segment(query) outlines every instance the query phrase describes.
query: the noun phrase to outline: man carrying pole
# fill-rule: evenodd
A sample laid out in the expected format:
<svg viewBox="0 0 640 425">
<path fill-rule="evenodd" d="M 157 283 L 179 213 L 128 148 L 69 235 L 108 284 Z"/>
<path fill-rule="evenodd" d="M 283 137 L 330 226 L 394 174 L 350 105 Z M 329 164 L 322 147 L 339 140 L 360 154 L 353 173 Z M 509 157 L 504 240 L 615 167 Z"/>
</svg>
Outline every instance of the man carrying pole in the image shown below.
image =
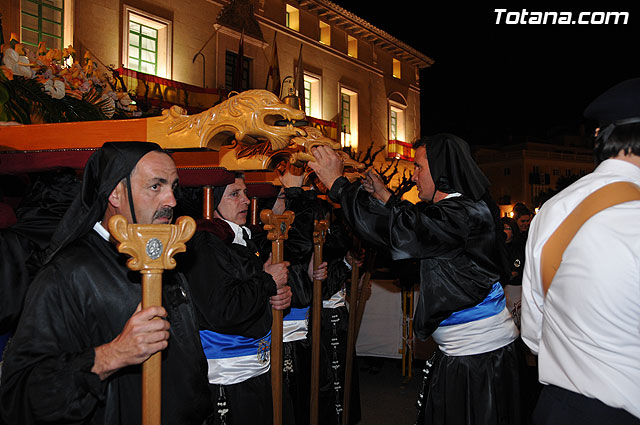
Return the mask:
<svg viewBox="0 0 640 425">
<path fill-rule="evenodd" d="M 359 182 L 351 183 L 342 176 L 343 163 L 335 153 L 321 146 L 313 150 L 317 161 L 308 163 L 330 190 L 329 195 L 333 201 L 340 202 L 347 221 L 353 226 L 357 236 L 377 246 L 389 249 L 393 259 L 420 258 L 421 280 L 420 294 L 414 322 L 416 336 L 424 340 L 432 334 L 438 345 L 419 414 L 418 424 L 518 424 L 520 420 L 516 348 L 513 343 L 519 334 L 506 307 L 500 280 L 504 274 L 501 247 L 501 229 L 495 226 L 499 219 L 496 206 L 488 195 L 489 182 L 473 161 L 466 142 L 448 133 L 419 139 L 415 145 L 415 170 L 411 180 L 416 182 L 421 203 L 415 205 L 392 196 L 376 173 L 369 172 L 364 186 Z"/>
<path fill-rule="evenodd" d="M 137 424 L 141 422 L 141 364 L 154 353 L 162 351 L 162 422 L 166 424 L 202 424 L 211 409 L 206 377 L 206 364 L 198 338 L 196 321 L 188 286 L 182 274 L 172 270 L 163 273 L 163 307 L 141 308 L 140 274 L 129 271 L 125 264 L 126 256 L 118 253 L 105 228 L 110 217 L 117 214 L 123 215 L 130 223 L 149 224 L 169 224 L 176 204 L 173 192 L 177 184 L 177 173 L 173 160 L 156 145 L 149 143 L 118 142 L 107 143 L 90 158 L 85 169 L 82 190 L 62 220 L 53 238 L 47 262 L 30 287 L 22 317 L 8 349 L 4 364 L 0 391 L 2 415 L 6 423 L 25 424 L 50 423 Z"/>
<path fill-rule="evenodd" d="M 272 398 L 270 374 L 270 353 L 272 314 L 272 306 L 277 312 L 286 309 L 291 301 L 291 290 L 287 283 L 288 271 L 286 262 L 277 263 L 260 253 L 246 224 L 250 204 L 243 175 L 237 174 L 233 184 L 213 187 L 213 219 L 201 221 L 197 232 L 188 245 L 186 259 L 180 259 L 192 289 L 200 323 L 202 344 L 208 361 L 209 369 L 208 375 L 216 410 L 208 422 L 214 424 L 270 424 L 272 420 Z"/>
<path fill-rule="evenodd" d="M 288 281 L 293 293 L 290 310 L 283 318 L 283 374 L 285 390 L 283 394 L 283 423 L 301 425 L 318 422 L 321 401 L 326 401 L 327 390 L 329 386 L 327 360 L 326 356 L 320 354 L 320 346 L 316 345 L 310 327 L 319 322 L 313 317 L 314 281 L 318 287 L 327 275 L 327 263 L 320 260 L 313 243 L 316 218 L 315 210 L 316 196 L 314 192 L 304 190 L 301 186 L 304 178 L 302 170 L 288 163 L 285 167 L 276 169 L 282 188 L 272 209 L 274 214 L 282 214 L 286 209 L 295 213 L 295 220 L 289 230 L 284 252 L 284 259 L 291 263 Z M 312 384 L 314 372 L 316 384 Z M 316 299 L 321 303 L 321 295 Z"/>
<path fill-rule="evenodd" d="M 282 372 L 283 362 L 282 348 L 283 342 L 283 314 L 282 310 L 274 307 L 271 332 L 272 334 L 272 355 L 271 359 L 272 375 L 273 421 L 273 425 L 281 425 L 283 420 L 282 392 L 283 392 Z M 276 215 L 270 210 L 263 210 L 261 213 L 261 219 L 264 224 L 264 229 L 268 231 L 268 239 L 272 241 L 272 252 L 271 257 L 274 264 L 285 264 L 283 242 L 286 239 L 289 228 L 293 222 L 295 215 L 290 211 L 286 211 L 281 215 Z"/>
</svg>

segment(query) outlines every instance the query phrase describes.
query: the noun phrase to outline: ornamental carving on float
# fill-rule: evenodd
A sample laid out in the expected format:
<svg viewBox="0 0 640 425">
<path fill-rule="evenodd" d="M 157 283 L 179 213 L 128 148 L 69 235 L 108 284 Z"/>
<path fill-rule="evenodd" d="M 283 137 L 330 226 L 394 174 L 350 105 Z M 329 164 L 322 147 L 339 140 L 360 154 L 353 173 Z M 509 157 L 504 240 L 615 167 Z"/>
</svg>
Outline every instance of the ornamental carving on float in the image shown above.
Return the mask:
<svg viewBox="0 0 640 425">
<path fill-rule="evenodd" d="M 162 116 L 149 118 L 148 133 L 149 139 L 157 142 L 166 148 L 176 148 L 197 147 L 220 151 L 221 156 L 219 165 L 231 170 L 246 170 L 273 169 L 284 160 L 300 166 L 313 159 L 311 149 L 316 146 L 324 145 L 336 150 L 343 156 L 346 166 L 359 167 L 346 154 L 339 150 L 340 144 L 322 134 L 320 130 L 307 124 L 304 112 L 287 105 L 271 92 L 264 90 L 249 90 L 240 93 L 205 111 L 195 115 L 186 115 L 185 110 L 176 105 L 164 111 Z"/>
<path fill-rule="evenodd" d="M 265 90 L 249 90 L 240 93 L 205 111 L 194 115 L 186 115 L 185 110 L 178 106 L 173 106 L 169 109 L 163 110 L 162 116 L 153 118 L 152 129 L 159 139 L 166 137 L 173 140 L 187 139 L 191 140 L 191 145 L 216 150 L 225 145 L 231 144 L 234 140 L 240 143 L 252 145 L 262 140 L 268 140 L 273 150 L 279 150 L 287 147 L 294 136 L 306 136 L 305 131 L 294 127 L 295 122 L 304 120 L 305 116 L 304 112 L 293 108 L 285 104 L 274 94 Z M 172 144 L 183 145 L 180 141 Z M 287 123 L 287 125 L 277 125 L 280 123 Z"/>
</svg>

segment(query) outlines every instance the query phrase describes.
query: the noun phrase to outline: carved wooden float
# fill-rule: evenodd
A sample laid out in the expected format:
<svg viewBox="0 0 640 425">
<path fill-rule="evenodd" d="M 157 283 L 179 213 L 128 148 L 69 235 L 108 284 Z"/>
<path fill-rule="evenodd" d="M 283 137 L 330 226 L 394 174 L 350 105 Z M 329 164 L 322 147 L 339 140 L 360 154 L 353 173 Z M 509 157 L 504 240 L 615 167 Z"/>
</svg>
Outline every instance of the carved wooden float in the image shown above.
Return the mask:
<svg viewBox="0 0 640 425">
<path fill-rule="evenodd" d="M 313 159 L 310 153 L 312 146 L 327 145 L 337 150 L 341 147 L 336 141 L 324 135 L 318 128 L 307 124 L 304 112 L 283 103 L 277 96 L 265 90 L 248 90 L 230 98 L 206 111 L 193 115 L 187 115 L 178 105 L 164 110 L 161 116 L 135 119 L 47 124 L 9 125 L 0 125 L 0 174 L 15 173 L 27 170 L 40 170 L 64 166 L 81 169 L 93 150 L 98 149 L 105 141 L 150 141 L 174 152 L 173 157 L 179 169 L 206 167 L 222 167 L 228 170 L 257 171 L 246 174 L 247 181 L 273 181 L 275 177 L 272 171 L 282 160 L 300 164 Z M 344 154 L 346 165 L 357 166 Z"/>
</svg>

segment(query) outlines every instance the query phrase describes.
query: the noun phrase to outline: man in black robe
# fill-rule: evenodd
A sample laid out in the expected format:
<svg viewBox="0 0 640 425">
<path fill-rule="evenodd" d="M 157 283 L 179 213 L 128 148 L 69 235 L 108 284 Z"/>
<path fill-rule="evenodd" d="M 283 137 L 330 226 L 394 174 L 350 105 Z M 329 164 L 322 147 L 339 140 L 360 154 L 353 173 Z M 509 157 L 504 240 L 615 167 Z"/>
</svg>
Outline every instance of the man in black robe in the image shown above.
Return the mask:
<svg viewBox="0 0 640 425">
<path fill-rule="evenodd" d="M 291 304 L 291 290 L 287 283 L 288 273 L 287 262 L 273 264 L 270 257 L 261 252 L 252 237 L 251 230 L 246 225 L 249 203 L 246 186 L 242 175 L 238 175 L 232 184 L 215 187 L 213 191 L 214 205 L 214 219 L 198 221 L 198 230 L 190 242 L 186 254 L 179 261 L 191 285 L 198 314 L 202 344 L 209 364 L 208 373 L 215 411 L 208 423 L 229 425 L 270 424 L 272 420 L 272 400 L 270 374 L 270 335 L 272 319 L 272 307 L 283 310 Z"/>
<path fill-rule="evenodd" d="M 497 208 L 488 197 L 488 181 L 471 158 L 466 142 L 450 134 L 440 134 L 415 142 L 415 169 L 412 179 L 417 185 L 419 198 L 423 201 L 415 205 L 392 196 L 375 173 L 369 172 L 365 183 L 350 183 L 342 174 L 342 160 L 329 150 L 319 147 L 313 151 L 317 162 L 309 163 L 330 191 L 330 198 L 341 204 L 344 215 L 362 239 L 389 250 L 393 259 L 420 259 L 421 287 L 414 323 L 415 336 L 423 340 L 432 335 L 438 346 L 421 401 L 418 424 L 519 424 L 519 399 L 516 350 L 513 342 L 519 334 L 507 309 L 500 281 L 503 275 L 502 228 L 495 227 L 498 220 Z"/>
<path fill-rule="evenodd" d="M 129 222 L 143 224 L 170 223 L 175 202 L 173 191 L 177 184 L 177 172 L 172 159 L 155 144 L 131 142 L 107 143 L 90 158 L 85 169 L 82 189 L 63 218 L 52 240 L 44 266 L 29 288 L 23 313 L 14 337 L 9 344 L 3 367 L 0 391 L 2 413 L 6 423 L 27 425 L 42 423 L 141 424 L 141 364 L 154 353 L 162 351 L 162 422 L 168 424 L 201 424 L 211 409 L 206 377 L 206 364 L 198 337 L 196 319 L 184 277 L 173 270 L 163 274 L 163 307 L 141 308 L 141 275 L 126 268 L 127 256 L 118 253 L 105 228 L 111 215 L 122 214 Z"/>
</svg>

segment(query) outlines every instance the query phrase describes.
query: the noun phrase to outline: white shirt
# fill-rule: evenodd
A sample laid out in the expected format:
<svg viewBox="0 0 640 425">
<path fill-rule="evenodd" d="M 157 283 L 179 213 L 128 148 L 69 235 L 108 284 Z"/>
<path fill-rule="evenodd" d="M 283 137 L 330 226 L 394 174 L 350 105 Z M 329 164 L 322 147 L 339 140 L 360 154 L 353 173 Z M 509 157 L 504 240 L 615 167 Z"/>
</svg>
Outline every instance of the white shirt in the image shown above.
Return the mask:
<svg viewBox="0 0 640 425">
<path fill-rule="evenodd" d="M 250 240 L 251 238 L 251 231 L 248 227 L 239 225 L 226 219 L 222 219 L 229 224 L 234 233 L 234 238 L 233 243 L 242 245 L 247 246 L 246 242 L 243 236 L 243 229 L 247 232 Z"/>
<path fill-rule="evenodd" d="M 565 218 L 586 196 L 605 185 L 616 181 L 630 181 L 640 186 L 640 168 L 625 161 L 610 159 L 601 163 L 594 172 L 582 178 L 548 201 L 532 221 L 527 242 L 522 294 L 522 337 L 531 350 L 539 355 L 539 380 L 544 384 L 550 384 L 597 399 L 610 406 L 623 409 L 640 418 L 640 201 L 632 201 L 608 208 L 593 216 L 583 225 L 565 251 L 561 265 L 545 298 L 543 294 L 540 267 L 541 250 L 548 239 Z"/>
<path fill-rule="evenodd" d="M 109 241 L 111 235 L 110 234 L 108 230 L 103 226 L 101 222 L 96 222 L 93 228 L 104 240 Z"/>
</svg>

